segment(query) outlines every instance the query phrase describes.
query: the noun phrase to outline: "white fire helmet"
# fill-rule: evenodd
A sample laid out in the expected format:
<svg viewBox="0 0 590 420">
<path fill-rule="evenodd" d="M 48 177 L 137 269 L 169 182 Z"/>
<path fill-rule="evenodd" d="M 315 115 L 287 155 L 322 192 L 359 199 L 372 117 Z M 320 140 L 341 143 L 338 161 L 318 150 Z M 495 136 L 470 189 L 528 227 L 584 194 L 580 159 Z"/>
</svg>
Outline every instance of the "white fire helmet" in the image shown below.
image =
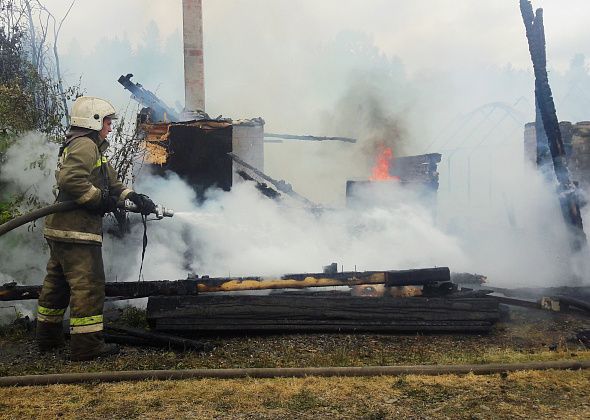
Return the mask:
<svg viewBox="0 0 590 420">
<path fill-rule="evenodd" d="M 99 98 L 87 96 L 81 96 L 74 101 L 71 113 L 71 125 L 74 126 L 99 131 L 102 129 L 104 117 L 109 117 L 112 119 L 117 119 L 116 111 L 112 104 L 105 100 Z"/>
</svg>

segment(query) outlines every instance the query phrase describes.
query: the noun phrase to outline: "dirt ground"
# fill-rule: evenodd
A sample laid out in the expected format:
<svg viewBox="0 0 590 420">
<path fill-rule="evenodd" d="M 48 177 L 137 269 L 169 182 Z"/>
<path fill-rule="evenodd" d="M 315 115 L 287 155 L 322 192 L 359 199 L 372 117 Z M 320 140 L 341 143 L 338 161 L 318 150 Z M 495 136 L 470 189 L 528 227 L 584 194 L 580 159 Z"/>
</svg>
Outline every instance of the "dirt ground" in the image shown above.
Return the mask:
<svg viewBox="0 0 590 420">
<path fill-rule="evenodd" d="M 79 417 L 82 409 L 86 418 L 315 418 L 320 417 L 377 419 L 398 417 L 423 418 L 516 418 L 524 417 L 549 418 L 590 418 L 590 371 L 549 371 L 545 372 L 520 372 L 507 375 L 422 377 L 418 376 L 363 378 L 334 378 L 150 381 L 135 383 L 102 384 L 15 388 L 1 391 L 0 418 Z M 561 314 L 512 309 L 509 319 L 502 320 L 489 335 L 431 335 L 331 334 L 206 337 L 216 347 L 209 353 L 177 352 L 168 350 L 124 347 L 119 356 L 91 362 L 75 363 L 67 360 L 67 350 L 41 355 L 35 349 L 32 334 L 19 326 L 0 330 L 0 376 L 12 375 L 113 370 L 256 367 L 351 366 L 421 364 L 445 364 L 558 360 L 590 360 L 590 351 L 574 338 L 577 332 L 590 329 L 590 318 Z M 141 314 L 130 312 L 126 323 L 141 323 Z"/>
</svg>

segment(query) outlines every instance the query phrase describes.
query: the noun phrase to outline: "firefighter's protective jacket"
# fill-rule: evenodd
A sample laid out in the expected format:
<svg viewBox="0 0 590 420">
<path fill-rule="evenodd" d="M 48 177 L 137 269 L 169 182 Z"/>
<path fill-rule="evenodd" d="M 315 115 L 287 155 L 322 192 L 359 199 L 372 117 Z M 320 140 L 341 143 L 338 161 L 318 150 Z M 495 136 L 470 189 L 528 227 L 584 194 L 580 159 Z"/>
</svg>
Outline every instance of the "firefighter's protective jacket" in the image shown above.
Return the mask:
<svg viewBox="0 0 590 420">
<path fill-rule="evenodd" d="M 59 191 L 57 202 L 73 200 L 83 206 L 75 210 L 53 214 L 46 217 L 44 235 L 48 239 L 61 242 L 96 244 L 102 244 L 102 216 L 86 207 L 88 205 L 99 205 L 104 192 L 122 201 L 132 190 L 127 188 L 117 178 L 117 173 L 108 162 L 104 154 L 108 146 L 108 142 L 99 138 L 94 131 L 72 128 L 66 139 L 63 150 L 60 156 L 56 173 L 57 184 Z"/>
</svg>

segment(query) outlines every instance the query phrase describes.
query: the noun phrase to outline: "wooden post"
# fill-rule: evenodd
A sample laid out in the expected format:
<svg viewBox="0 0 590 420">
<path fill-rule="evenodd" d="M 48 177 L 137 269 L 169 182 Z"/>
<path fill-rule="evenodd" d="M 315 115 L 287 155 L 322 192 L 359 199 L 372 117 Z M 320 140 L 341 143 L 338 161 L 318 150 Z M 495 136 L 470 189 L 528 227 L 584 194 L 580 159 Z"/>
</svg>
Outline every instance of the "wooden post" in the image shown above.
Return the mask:
<svg viewBox="0 0 590 420">
<path fill-rule="evenodd" d="M 537 9 L 535 14 L 530 0 L 520 0 L 520 7 L 528 41 L 529 49 L 533 64 L 535 77 L 535 92 L 536 102 L 548 143 L 558 184 L 558 190 L 560 205 L 563 217 L 572 235 L 571 247 L 574 251 L 578 251 L 586 246 L 587 240 L 584 231 L 576 185 L 572 182 L 568 167 L 566 153 L 560 129 L 546 67 L 546 46 L 543 19 L 543 9 Z"/>
</svg>

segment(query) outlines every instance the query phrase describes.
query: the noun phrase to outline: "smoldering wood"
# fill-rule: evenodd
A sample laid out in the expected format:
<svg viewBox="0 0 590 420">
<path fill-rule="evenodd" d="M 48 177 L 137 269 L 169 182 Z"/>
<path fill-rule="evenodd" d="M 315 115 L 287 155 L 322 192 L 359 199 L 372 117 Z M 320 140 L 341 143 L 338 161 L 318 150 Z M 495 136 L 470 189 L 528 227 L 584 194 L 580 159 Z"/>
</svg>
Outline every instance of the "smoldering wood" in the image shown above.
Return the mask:
<svg viewBox="0 0 590 420">
<path fill-rule="evenodd" d="M 436 153 L 422 155 L 395 157 L 389 171 L 390 175 L 399 177 L 402 184 L 417 184 L 425 186 L 434 191 L 438 191 L 439 183 L 438 165 L 443 155 Z"/>
<path fill-rule="evenodd" d="M 129 74 L 120 76 L 118 82 L 127 90 L 132 94 L 131 98 L 135 99 L 143 105 L 151 110 L 151 121 L 156 122 L 162 122 L 179 121 L 179 116 L 176 111 L 171 108 L 166 104 L 152 92 L 144 88 L 141 84 L 131 81 L 133 74 L 129 73 Z"/>
<path fill-rule="evenodd" d="M 496 300 L 484 297 L 451 299 L 439 298 L 390 298 L 352 297 L 339 294 L 333 296 L 279 295 L 263 296 L 230 296 L 224 295 L 164 297 L 153 297 L 148 300 L 147 318 L 153 329 L 161 331 L 210 332 L 270 331 L 333 332 L 373 331 L 386 332 L 419 331 L 488 332 L 499 318 L 499 305 Z"/>
<path fill-rule="evenodd" d="M 456 284 L 461 285 L 481 285 L 487 282 L 487 278 L 485 275 L 468 273 L 451 273 L 451 281 Z"/>
<path fill-rule="evenodd" d="M 400 186 L 418 193 L 420 198 L 428 207 L 432 209 L 436 208 L 436 196 L 439 185 L 438 163 L 441 161 L 442 155 L 435 153 L 422 155 L 398 157 L 392 160 L 389 169 L 389 174 L 397 179 L 383 181 L 359 180 L 348 180 L 346 183 L 346 200 L 347 206 L 365 206 L 364 196 L 361 192 L 368 187 L 377 183 L 382 186 L 389 186 L 392 190 L 396 189 Z"/>
<path fill-rule="evenodd" d="M 371 284 L 383 284 L 387 287 L 432 285 L 450 281 L 450 271 L 448 267 L 406 270 L 326 273 L 287 274 L 280 279 L 245 278 L 241 279 L 217 278 L 199 278 L 198 292 L 221 292 L 247 290 L 298 289 L 313 287 L 348 286 Z"/>
<path fill-rule="evenodd" d="M 264 133 L 264 138 L 274 138 L 290 140 L 318 141 L 338 141 L 350 143 L 356 143 L 357 139 L 350 138 L 346 137 L 332 137 L 322 136 L 300 135 L 281 134 L 269 133 Z"/>
<path fill-rule="evenodd" d="M 539 303 L 535 301 L 533 301 L 522 299 L 513 298 L 498 296 L 491 297 L 499 302 L 499 303 L 511 306 L 515 306 L 522 307 L 530 309 L 536 309 L 540 310 L 542 309 Z"/>
<path fill-rule="evenodd" d="M 214 348 L 210 343 L 163 333 L 149 331 L 142 329 L 111 325 L 107 325 L 106 328 L 107 333 L 117 337 L 121 341 L 127 338 L 129 345 L 135 341 L 136 345 L 142 343 L 136 339 L 144 341 L 142 345 L 156 347 L 166 347 L 184 351 L 188 350 L 203 351 L 209 351 Z"/>
<path fill-rule="evenodd" d="M 271 187 L 269 187 L 267 183 L 258 181 L 244 171 L 243 170 L 239 170 L 235 172 L 243 179 L 247 181 L 251 181 L 256 183 L 256 188 L 265 196 L 271 199 L 276 199 L 281 197 L 281 193 L 275 189 Z"/>
<path fill-rule="evenodd" d="M 234 153 L 228 153 L 227 155 L 238 165 L 242 168 L 241 171 L 245 173 L 245 170 L 250 171 L 249 176 L 258 182 L 261 183 L 267 182 L 273 186 L 276 190 L 293 198 L 312 208 L 319 208 L 320 206 L 293 190 L 292 185 L 283 180 L 276 180 L 266 174 L 243 160 Z M 255 179 L 260 177 L 260 180 Z"/>
<path fill-rule="evenodd" d="M 471 298 L 475 298 L 486 297 L 494 292 L 491 290 L 481 289 L 475 290 L 465 289 L 461 289 L 461 290 L 448 294 L 446 297 L 450 299 Z"/>
<path fill-rule="evenodd" d="M 115 297 L 133 299 L 146 297 L 156 295 L 190 295 L 197 294 L 198 283 L 193 280 L 179 280 L 177 281 L 154 281 L 132 282 L 107 282 L 105 285 L 105 295 L 108 297 Z M 41 285 L 31 286 L 19 286 L 14 283 L 10 283 L 0 286 L 0 301 L 27 300 L 34 299 L 38 299 L 41 289 Z"/>
<path fill-rule="evenodd" d="M 571 247 L 575 251 L 579 251 L 586 245 L 587 241 L 583 226 L 577 189 L 571 178 L 567 163 L 566 151 L 563 141 L 551 88 L 549 82 L 547 70 L 546 44 L 543 20 L 543 9 L 537 9 L 535 14 L 530 0 L 520 0 L 520 6 L 535 75 L 535 97 L 552 158 L 554 171 L 558 182 L 558 192 L 561 210 L 566 224 L 572 235 Z"/>
<path fill-rule="evenodd" d="M 564 295 L 557 295 L 556 297 L 559 301 L 562 308 L 568 309 L 571 307 L 585 312 L 590 315 L 590 300 L 586 300 L 573 297 Z"/>
<path fill-rule="evenodd" d="M 581 299 L 590 302 L 590 286 L 570 287 L 572 286 L 559 286 L 557 287 L 531 287 L 515 288 L 511 289 L 507 288 L 489 287 L 485 287 L 492 290 L 496 293 L 500 293 L 508 297 L 514 297 L 532 300 L 537 300 L 545 296 L 566 296 Z"/>
<path fill-rule="evenodd" d="M 590 314 L 590 300 L 577 298 L 565 295 L 547 295 L 550 297 L 558 301 L 560 305 L 559 312 L 570 312 L 574 313 L 577 311 L 581 311 Z M 536 309 L 545 311 L 539 300 L 535 300 L 519 298 L 499 296 L 492 296 L 492 298 L 497 300 L 500 303 L 512 306 L 517 306 L 532 309 Z"/>
<path fill-rule="evenodd" d="M 193 295 L 204 293 L 255 290 L 286 289 L 301 289 L 310 287 L 349 286 L 367 284 L 384 284 L 389 287 L 397 286 L 430 285 L 450 281 L 450 272 L 448 267 L 392 271 L 348 272 L 334 273 L 316 273 L 290 274 L 278 279 L 264 279 L 257 277 L 234 278 L 230 277 L 221 278 L 197 277 L 185 280 L 169 281 L 107 282 L 105 286 L 105 296 L 132 299 L 159 295 L 164 296 Z M 0 287 L 0 301 L 38 299 L 42 286 L 19 286 L 14 283 L 7 283 Z"/>
<path fill-rule="evenodd" d="M 397 177 L 400 185 L 416 189 L 424 189 L 428 191 L 434 192 L 438 191 L 439 183 L 438 163 L 441 161 L 442 155 L 433 152 L 433 154 L 399 157 L 393 159 L 390 166 L 389 175 Z M 359 180 L 348 180 L 346 187 L 346 193 L 347 197 L 352 196 L 357 188 L 362 187 L 375 181 Z"/>
</svg>

